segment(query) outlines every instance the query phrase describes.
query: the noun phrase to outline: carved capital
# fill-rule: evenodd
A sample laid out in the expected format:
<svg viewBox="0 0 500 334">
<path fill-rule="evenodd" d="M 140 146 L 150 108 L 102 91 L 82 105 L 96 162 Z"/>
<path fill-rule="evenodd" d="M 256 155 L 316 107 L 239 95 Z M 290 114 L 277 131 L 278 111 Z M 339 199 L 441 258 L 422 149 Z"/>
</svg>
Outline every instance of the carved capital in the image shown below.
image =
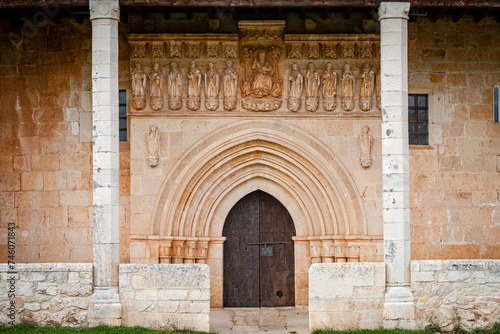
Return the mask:
<svg viewBox="0 0 500 334">
<path fill-rule="evenodd" d="M 120 12 L 119 9 L 119 0 L 89 0 L 90 20 L 99 19 L 112 19 L 119 20 L 119 16 Z"/>
<path fill-rule="evenodd" d="M 379 11 L 378 12 L 379 16 L 379 20 L 388 19 L 403 19 L 408 20 L 408 17 L 410 9 L 410 2 L 382 2 L 379 7 Z"/>
</svg>

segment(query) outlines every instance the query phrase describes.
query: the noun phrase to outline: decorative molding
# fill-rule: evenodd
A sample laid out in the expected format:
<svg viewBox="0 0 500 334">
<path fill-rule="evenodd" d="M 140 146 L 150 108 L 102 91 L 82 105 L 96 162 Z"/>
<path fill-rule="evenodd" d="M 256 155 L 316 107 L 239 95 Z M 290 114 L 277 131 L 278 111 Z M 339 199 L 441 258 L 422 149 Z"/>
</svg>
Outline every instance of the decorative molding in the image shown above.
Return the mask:
<svg viewBox="0 0 500 334">
<path fill-rule="evenodd" d="M 408 20 L 410 8 L 410 2 L 381 2 L 378 12 L 379 20 L 388 19 L 401 19 Z"/>
<path fill-rule="evenodd" d="M 119 0 L 89 0 L 90 20 L 101 19 L 110 19 L 119 20 L 120 11 L 119 8 Z"/>
<path fill-rule="evenodd" d="M 129 42 L 132 48 L 131 53 L 131 57 L 134 58 L 142 58 L 146 57 L 146 42 Z"/>
</svg>

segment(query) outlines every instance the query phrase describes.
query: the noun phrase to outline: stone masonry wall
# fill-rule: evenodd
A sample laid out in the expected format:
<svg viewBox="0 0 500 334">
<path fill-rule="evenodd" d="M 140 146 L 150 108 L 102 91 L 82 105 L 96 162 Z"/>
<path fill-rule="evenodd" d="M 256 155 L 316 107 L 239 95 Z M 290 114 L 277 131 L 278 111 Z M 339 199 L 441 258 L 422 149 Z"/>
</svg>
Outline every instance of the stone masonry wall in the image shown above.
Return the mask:
<svg viewBox="0 0 500 334">
<path fill-rule="evenodd" d="M 87 314 L 88 306 L 92 292 L 92 264 L 15 264 L 16 275 L 8 273 L 9 269 L 7 264 L 0 264 L 0 324 L 6 325 L 13 319 L 8 317 L 11 300 L 15 300 L 15 323 L 24 322 L 36 323 L 43 326 L 58 326 L 81 327 L 87 325 Z M 13 275 L 15 279 L 13 290 L 9 280 Z M 14 291 L 15 296 L 8 296 Z"/>
<path fill-rule="evenodd" d="M 385 288 L 385 263 L 326 263 L 312 265 L 309 272 L 309 327 L 311 331 L 317 329 L 333 329 L 337 330 L 360 329 L 377 329 L 382 326 L 383 314 L 383 307 Z"/>
<path fill-rule="evenodd" d="M 417 22 L 409 22 L 409 93 L 429 93 L 430 146 L 420 148 L 412 147 L 410 166 L 411 191 L 412 259 L 500 259 L 500 204 L 499 200 L 500 178 L 500 124 L 493 123 L 493 86 L 500 84 L 500 23 L 489 17 L 475 24 L 473 16 L 466 16 L 455 23 L 451 16 L 444 16 L 433 24 L 429 17 L 418 18 Z"/>
<path fill-rule="evenodd" d="M 411 261 L 411 286 L 415 299 L 416 313 L 418 326 L 422 329 L 429 323 L 436 323 L 444 330 L 452 330 L 455 325 L 460 324 L 463 329 L 470 330 L 477 328 L 483 328 L 493 323 L 500 321 L 500 260 L 429 260 L 425 261 Z"/>
<path fill-rule="evenodd" d="M 128 264 L 121 264 L 119 277 L 120 293 L 120 298 L 122 305 L 122 325 L 132 327 L 140 327 L 176 329 L 192 329 L 198 331 L 209 331 L 210 293 L 210 270 L 208 265 L 200 264 L 146 264 L 142 265 Z"/>
</svg>

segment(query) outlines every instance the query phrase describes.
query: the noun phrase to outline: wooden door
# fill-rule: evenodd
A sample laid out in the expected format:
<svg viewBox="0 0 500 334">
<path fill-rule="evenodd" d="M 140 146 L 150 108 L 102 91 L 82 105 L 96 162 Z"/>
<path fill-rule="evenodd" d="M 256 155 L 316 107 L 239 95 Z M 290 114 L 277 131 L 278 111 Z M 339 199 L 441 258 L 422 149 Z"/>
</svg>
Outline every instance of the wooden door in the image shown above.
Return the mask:
<svg viewBox="0 0 500 334">
<path fill-rule="evenodd" d="M 225 307 L 266 307 L 291 306 L 295 305 L 294 278 L 294 246 L 292 238 L 295 234 L 295 228 L 290 215 L 284 206 L 272 196 L 261 191 L 256 191 L 241 199 L 231 210 L 226 219 L 223 231 L 223 235 L 227 238 L 224 245 L 224 268 L 223 301 Z"/>
</svg>

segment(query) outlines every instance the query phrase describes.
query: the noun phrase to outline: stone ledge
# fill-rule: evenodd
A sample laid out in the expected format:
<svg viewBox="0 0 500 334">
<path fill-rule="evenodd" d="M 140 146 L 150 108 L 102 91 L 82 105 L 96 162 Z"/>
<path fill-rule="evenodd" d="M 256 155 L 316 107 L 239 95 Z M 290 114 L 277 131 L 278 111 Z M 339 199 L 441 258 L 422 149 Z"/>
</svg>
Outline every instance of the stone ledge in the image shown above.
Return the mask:
<svg viewBox="0 0 500 334">
<path fill-rule="evenodd" d="M 17 272 L 92 272 L 93 264 L 91 263 L 25 263 L 16 263 L 14 271 Z M 6 272 L 10 271 L 8 264 L 0 264 L 0 272 Z"/>
</svg>

